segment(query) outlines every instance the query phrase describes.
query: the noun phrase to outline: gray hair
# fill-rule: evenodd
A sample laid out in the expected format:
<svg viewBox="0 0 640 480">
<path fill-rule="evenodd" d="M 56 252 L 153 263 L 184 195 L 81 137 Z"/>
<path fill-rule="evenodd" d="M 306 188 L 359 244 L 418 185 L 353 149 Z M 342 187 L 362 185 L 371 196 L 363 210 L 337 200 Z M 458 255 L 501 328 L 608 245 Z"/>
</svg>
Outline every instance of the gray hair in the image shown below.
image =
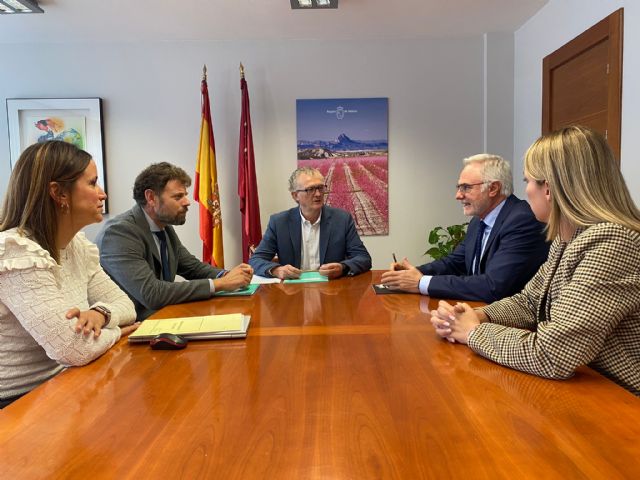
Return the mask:
<svg viewBox="0 0 640 480">
<path fill-rule="evenodd" d="M 490 182 L 497 181 L 501 183 L 501 193 L 506 196 L 513 194 L 513 181 L 510 163 L 498 155 L 484 153 L 471 156 L 463 159 L 463 164 L 466 166 L 473 163 L 478 163 L 482 165 L 481 175 L 483 182 Z M 487 186 L 486 184 L 481 187 L 482 191 L 486 190 Z"/>
<path fill-rule="evenodd" d="M 293 171 L 293 172 L 289 178 L 288 182 L 289 186 L 289 191 L 293 192 L 298 188 L 296 186 L 298 178 L 301 174 L 305 174 L 311 176 L 319 176 L 323 178 L 325 177 L 322 174 L 318 169 L 310 167 L 300 167 Z"/>
</svg>

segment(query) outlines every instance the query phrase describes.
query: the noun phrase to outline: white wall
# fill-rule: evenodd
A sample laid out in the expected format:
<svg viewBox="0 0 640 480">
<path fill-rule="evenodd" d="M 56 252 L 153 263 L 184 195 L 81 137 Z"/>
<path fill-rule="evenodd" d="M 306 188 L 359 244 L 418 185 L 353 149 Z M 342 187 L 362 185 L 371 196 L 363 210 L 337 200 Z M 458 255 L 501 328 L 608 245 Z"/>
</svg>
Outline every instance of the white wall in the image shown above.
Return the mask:
<svg viewBox="0 0 640 480">
<path fill-rule="evenodd" d="M 485 82 L 486 86 L 485 101 L 485 130 L 486 134 L 485 145 L 485 151 L 503 156 L 507 160 L 512 161 L 513 149 L 513 126 L 514 92 L 513 88 L 514 68 L 514 42 L 512 33 L 491 33 L 485 35 Z"/>
<path fill-rule="evenodd" d="M 17 97 L 77 97 L 98 96 L 103 98 L 108 189 L 111 214 L 122 212 L 132 205 L 131 188 L 135 175 L 150 162 L 170 161 L 194 172 L 200 121 L 200 79 L 203 62 L 208 66 L 223 213 L 225 258 L 227 266 L 240 260 L 240 224 L 236 190 L 240 100 L 238 64 L 244 62 L 250 89 L 255 150 L 263 229 L 270 214 L 293 206 L 286 189 L 287 178 L 296 165 L 295 102 L 296 98 L 389 97 L 389 149 L 390 236 L 363 238 L 374 259 L 374 268 L 387 268 L 392 252 L 423 264 L 427 233 L 435 225 L 457 223 L 464 220 L 453 190 L 459 171 L 461 158 L 484 150 L 484 44 L 482 36 L 459 39 L 330 42 L 302 41 L 130 44 L 14 45 L 3 50 L 0 66 L 0 100 Z M 192 205 L 186 224 L 178 230 L 183 241 L 192 252 L 200 257 L 201 248 L 197 230 L 197 205 Z M 4 195 L 9 172 L 7 135 L 0 134 L 0 194 Z M 492 102 L 510 103 L 510 80 L 506 76 L 492 94 Z M 492 37 L 498 56 L 504 54 L 506 63 L 512 62 L 508 38 Z M 0 132 L 7 132 L 6 116 L 0 114 Z M 491 128 L 488 138 L 510 137 Z M 92 239 L 98 228 L 90 226 L 87 233 Z M 506 119 L 498 116 L 494 126 Z M 503 100 L 495 97 L 506 90 Z"/>
<path fill-rule="evenodd" d="M 640 205 L 640 162 L 636 159 L 640 148 L 640 92 L 640 64 L 637 59 L 640 42 L 640 2 L 613 0 L 552 0 L 515 33 L 515 100 L 514 175 L 517 180 L 523 169 L 523 155 L 530 144 L 541 134 L 542 78 L 542 59 L 581 33 L 619 8 L 624 7 L 623 86 L 621 168 L 635 202 Z M 515 182 L 521 194 L 524 190 L 522 182 Z"/>
</svg>

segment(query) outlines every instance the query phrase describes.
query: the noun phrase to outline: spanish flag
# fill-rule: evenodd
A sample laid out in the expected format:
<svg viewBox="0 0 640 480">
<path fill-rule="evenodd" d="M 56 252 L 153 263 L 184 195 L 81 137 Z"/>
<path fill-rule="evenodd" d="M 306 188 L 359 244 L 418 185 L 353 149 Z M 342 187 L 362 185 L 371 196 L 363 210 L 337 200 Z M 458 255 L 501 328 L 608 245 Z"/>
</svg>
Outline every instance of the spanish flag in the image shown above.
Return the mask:
<svg viewBox="0 0 640 480">
<path fill-rule="evenodd" d="M 219 268 L 224 268 L 224 260 L 220 198 L 217 180 L 217 172 L 215 156 L 215 147 L 210 110 L 210 104 L 205 66 L 203 70 L 203 78 L 201 84 L 201 98 L 202 112 L 199 150 L 195 174 L 194 200 L 199 203 L 200 225 L 200 236 L 203 243 L 203 261 Z"/>
</svg>

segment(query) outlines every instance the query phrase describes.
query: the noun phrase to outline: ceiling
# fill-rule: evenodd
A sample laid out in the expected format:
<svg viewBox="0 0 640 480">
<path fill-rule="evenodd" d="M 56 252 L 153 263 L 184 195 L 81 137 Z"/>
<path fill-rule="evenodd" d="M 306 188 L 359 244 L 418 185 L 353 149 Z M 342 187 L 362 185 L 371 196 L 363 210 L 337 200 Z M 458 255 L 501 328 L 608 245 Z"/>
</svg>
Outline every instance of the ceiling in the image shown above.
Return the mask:
<svg viewBox="0 0 640 480">
<path fill-rule="evenodd" d="M 290 0 L 40 0 L 39 4 L 45 10 L 44 14 L 0 15 L 0 43 L 113 42 L 168 41 L 198 41 L 303 39 L 375 39 L 466 36 L 492 32 L 514 32 L 549 0 L 339 0 L 339 9 L 315 10 L 291 10 Z"/>
</svg>

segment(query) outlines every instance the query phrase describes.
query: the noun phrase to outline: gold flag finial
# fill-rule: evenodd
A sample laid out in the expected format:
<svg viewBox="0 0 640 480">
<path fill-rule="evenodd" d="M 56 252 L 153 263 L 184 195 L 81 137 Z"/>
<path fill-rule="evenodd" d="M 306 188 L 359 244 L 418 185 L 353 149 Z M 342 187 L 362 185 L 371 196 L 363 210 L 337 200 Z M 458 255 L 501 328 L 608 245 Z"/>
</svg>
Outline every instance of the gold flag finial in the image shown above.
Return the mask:
<svg viewBox="0 0 640 480">
<path fill-rule="evenodd" d="M 240 64 L 240 68 L 239 66 L 241 79 L 243 79 L 245 78 L 244 71 L 244 67 L 241 61 Z"/>
<path fill-rule="evenodd" d="M 203 70 L 202 79 L 203 81 L 207 81 L 207 68 L 205 63 L 203 66 Z"/>
</svg>

